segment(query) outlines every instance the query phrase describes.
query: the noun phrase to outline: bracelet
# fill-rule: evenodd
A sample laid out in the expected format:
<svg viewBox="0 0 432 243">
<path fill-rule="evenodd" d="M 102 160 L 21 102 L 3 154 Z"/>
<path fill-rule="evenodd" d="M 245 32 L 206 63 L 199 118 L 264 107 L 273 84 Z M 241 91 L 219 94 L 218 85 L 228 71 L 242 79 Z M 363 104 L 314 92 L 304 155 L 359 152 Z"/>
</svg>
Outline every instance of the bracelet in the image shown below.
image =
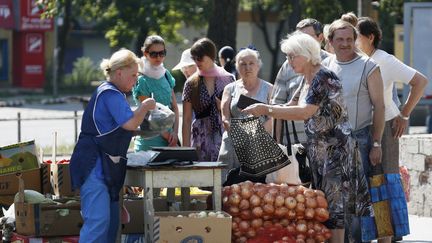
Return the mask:
<svg viewBox="0 0 432 243">
<path fill-rule="evenodd" d="M 408 121 L 410 117 L 408 116 L 404 116 L 400 113 L 397 115 L 402 119 L 407 121 L 407 119 Z"/>
</svg>

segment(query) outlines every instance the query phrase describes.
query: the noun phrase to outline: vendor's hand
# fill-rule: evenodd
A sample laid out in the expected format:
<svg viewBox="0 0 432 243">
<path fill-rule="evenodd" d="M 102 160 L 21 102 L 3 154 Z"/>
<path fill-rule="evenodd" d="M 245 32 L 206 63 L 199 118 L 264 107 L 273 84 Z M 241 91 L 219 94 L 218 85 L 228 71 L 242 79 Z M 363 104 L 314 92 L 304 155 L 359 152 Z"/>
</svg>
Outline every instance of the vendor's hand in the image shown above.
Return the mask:
<svg viewBox="0 0 432 243">
<path fill-rule="evenodd" d="M 396 140 L 396 138 L 400 138 L 403 134 L 408 125 L 408 120 L 405 120 L 398 116 L 395 118 L 394 119 L 392 125 L 393 132 L 393 136 Z"/>
<path fill-rule="evenodd" d="M 381 163 L 382 154 L 382 150 L 381 147 L 372 147 L 369 154 L 370 163 L 374 166 L 378 165 L 377 164 Z"/>
<path fill-rule="evenodd" d="M 167 142 L 168 140 L 168 146 L 172 147 L 177 146 L 178 141 L 178 137 L 177 133 L 173 132 L 168 134 L 170 135 L 169 136 Z"/>
<path fill-rule="evenodd" d="M 260 104 L 256 103 L 258 104 L 253 104 L 249 106 L 242 110 L 242 112 L 247 113 L 245 114 L 250 114 L 254 116 L 258 116 L 265 115 L 267 110 L 267 105 L 263 104 Z"/>
<path fill-rule="evenodd" d="M 141 103 L 141 105 L 148 109 L 148 110 L 152 110 L 156 108 L 156 101 L 152 98 L 148 98 L 144 100 Z"/>
</svg>

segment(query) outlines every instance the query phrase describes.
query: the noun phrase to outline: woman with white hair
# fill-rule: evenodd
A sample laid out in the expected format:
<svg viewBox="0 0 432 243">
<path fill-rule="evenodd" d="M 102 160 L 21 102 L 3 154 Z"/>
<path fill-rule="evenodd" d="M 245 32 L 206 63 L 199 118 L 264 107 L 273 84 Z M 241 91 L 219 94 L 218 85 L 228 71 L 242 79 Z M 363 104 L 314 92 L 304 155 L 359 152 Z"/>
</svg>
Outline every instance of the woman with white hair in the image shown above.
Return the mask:
<svg viewBox="0 0 432 243">
<path fill-rule="evenodd" d="M 313 181 L 315 188 L 323 191 L 328 201 L 329 217 L 325 224 L 332 232 L 331 242 L 344 242 L 344 229 L 345 213 L 357 205 L 356 199 L 363 200 L 362 196 L 368 195 L 364 177 L 359 180 L 355 172 L 361 168 L 361 162 L 356 161 L 354 155 L 354 144 L 351 135 L 351 127 L 349 123 L 347 112 L 343 97 L 341 83 L 338 77 L 332 72 L 320 65 L 320 47 L 317 41 L 306 34 L 296 33 L 281 42 L 281 47 L 294 71 L 303 75 L 303 80 L 291 101 L 285 106 L 261 104 L 253 104 L 242 111 L 256 116 L 267 115 L 276 119 L 293 120 L 304 120 L 307 139 L 307 154 L 312 169 Z M 352 185 L 365 185 L 359 189 Z"/>
<path fill-rule="evenodd" d="M 240 51 L 236 56 L 236 67 L 241 78 L 235 82 L 228 84 L 225 88 L 222 96 L 221 105 L 222 120 L 225 130 L 222 137 L 221 147 L 219 152 L 218 161 L 222 161 L 228 165 L 226 169 L 223 172 L 223 179 L 225 179 L 226 172 L 233 168 L 236 168 L 240 166 L 239 162 L 234 150 L 231 139 L 229 135 L 230 123 L 230 118 L 240 118 L 248 116 L 242 112 L 237 106 L 239 99 L 242 94 L 255 99 L 264 103 L 269 103 L 270 98 L 273 85 L 264 80 L 261 79 L 257 76 L 262 65 L 262 62 L 258 51 L 247 48 Z M 262 117 L 262 121 L 264 126 L 268 132 L 271 132 L 272 124 L 270 119 Z"/>
</svg>

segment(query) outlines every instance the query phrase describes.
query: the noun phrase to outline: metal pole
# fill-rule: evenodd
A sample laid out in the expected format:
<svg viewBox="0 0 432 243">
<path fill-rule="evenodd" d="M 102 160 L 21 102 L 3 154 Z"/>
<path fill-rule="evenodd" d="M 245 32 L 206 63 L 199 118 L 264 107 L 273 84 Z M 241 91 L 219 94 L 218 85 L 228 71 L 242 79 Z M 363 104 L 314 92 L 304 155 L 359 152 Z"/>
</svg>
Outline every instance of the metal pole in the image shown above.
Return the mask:
<svg viewBox="0 0 432 243">
<path fill-rule="evenodd" d="M 21 115 L 19 111 L 17 114 L 17 121 L 18 137 L 18 143 L 21 142 Z"/>
<path fill-rule="evenodd" d="M 362 16 L 362 0 L 357 0 L 357 16 L 360 17 Z"/>
<path fill-rule="evenodd" d="M 78 118 L 77 112 L 75 109 L 74 114 L 74 139 L 76 140 L 74 140 L 76 143 L 78 136 L 78 120 L 77 122 Z"/>
</svg>

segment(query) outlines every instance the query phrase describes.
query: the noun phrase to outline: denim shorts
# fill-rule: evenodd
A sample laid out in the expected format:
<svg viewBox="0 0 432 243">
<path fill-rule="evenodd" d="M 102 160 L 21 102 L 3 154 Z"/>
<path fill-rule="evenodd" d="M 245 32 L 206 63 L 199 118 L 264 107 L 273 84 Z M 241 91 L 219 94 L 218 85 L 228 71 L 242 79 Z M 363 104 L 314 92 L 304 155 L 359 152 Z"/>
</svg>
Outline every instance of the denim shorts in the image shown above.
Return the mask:
<svg viewBox="0 0 432 243">
<path fill-rule="evenodd" d="M 368 126 L 361 129 L 352 132 L 353 137 L 357 142 L 359 147 L 361 160 L 362 160 L 363 168 L 366 178 L 368 178 L 370 174 L 371 169 L 369 155 L 370 151 L 372 147 L 372 143 L 371 126 Z"/>
</svg>

